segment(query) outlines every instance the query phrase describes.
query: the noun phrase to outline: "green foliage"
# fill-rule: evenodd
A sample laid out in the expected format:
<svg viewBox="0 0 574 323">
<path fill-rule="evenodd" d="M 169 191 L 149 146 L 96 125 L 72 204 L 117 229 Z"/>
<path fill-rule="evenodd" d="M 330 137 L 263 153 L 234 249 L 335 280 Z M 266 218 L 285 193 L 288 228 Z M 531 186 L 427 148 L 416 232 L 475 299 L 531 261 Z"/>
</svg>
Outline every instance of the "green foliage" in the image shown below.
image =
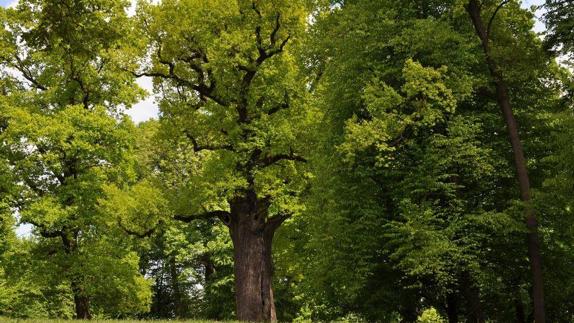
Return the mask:
<svg viewBox="0 0 574 323">
<path fill-rule="evenodd" d="M 134 17 L 127 16 L 128 1 L 100 0 L 21 0 L 16 8 L 0 10 L 0 316 L 14 318 L 75 318 L 75 298 L 88 298 L 94 318 L 205 318 L 223 320 L 235 318 L 233 261 L 234 251 L 226 219 L 203 218 L 212 211 L 229 211 L 235 201 L 250 192 L 266 209 L 265 219 L 291 215 L 274 237 L 274 294 L 279 321 L 406 322 L 445 322 L 445 317 L 482 315 L 488 321 L 515 321 L 520 310 L 529 317 L 531 289 L 522 210 L 515 181 L 511 151 L 485 59 L 462 0 L 402 1 L 380 0 L 319 1 L 212 1 L 190 0 L 139 1 Z M 501 2 L 481 0 L 483 17 L 490 25 L 490 54 L 506 81 L 527 157 L 533 193 L 533 206 L 539 216 L 548 321 L 569 323 L 574 307 L 574 236 L 572 194 L 574 190 L 574 128 L 572 72 L 557 63 L 555 54 L 572 54 L 572 4 L 568 1 L 545 1 L 547 30 L 544 41 L 532 32 L 534 12 L 520 8 L 520 1 Z M 122 112 L 144 97 L 145 92 L 136 85 L 136 76 L 152 77 L 161 117 L 135 126 Z M 31 237 L 16 237 L 14 227 L 20 224 L 33 224 Z"/>
<path fill-rule="evenodd" d="M 440 315 L 436 309 L 434 308 L 428 308 L 430 309 L 425 309 L 418 318 L 417 321 L 419 323 L 444 323 L 445 321 Z"/>
<path fill-rule="evenodd" d="M 43 260 L 38 257 L 35 251 L 35 242 L 31 240 L 18 240 L 2 258 L 2 275 L 0 280 L 3 287 L 0 299 L 0 311 L 1 315 L 19 318 L 58 317 L 67 318 L 73 318 L 73 302 L 67 285 L 60 281 L 47 278 L 41 268 Z"/>
<path fill-rule="evenodd" d="M 142 253 L 143 268 L 147 274 L 156 278 L 153 288 L 154 296 L 150 317 L 205 317 L 213 319 L 231 319 L 234 315 L 233 281 L 232 270 L 232 246 L 225 227 L 212 221 L 207 222 L 199 220 L 183 226 L 173 227 L 162 232 L 153 238 L 149 248 Z"/>
<path fill-rule="evenodd" d="M 176 212 L 190 214 L 200 213 L 204 210 L 227 209 L 227 202 L 248 185 L 246 175 L 240 169 L 245 167 L 254 152 L 262 156 L 286 154 L 307 149 L 304 143 L 304 130 L 311 117 L 303 105 L 305 93 L 293 53 L 298 45 L 299 35 L 303 32 L 305 7 L 298 1 L 258 2 L 255 10 L 246 2 L 167 1 L 158 6 L 148 4 L 142 5 L 139 15 L 154 52 L 151 65 L 143 74 L 155 76 L 156 87 L 161 89 L 162 133 L 168 149 L 162 167 L 165 173 L 176 177 L 169 183 L 176 183 L 170 196 Z M 272 209 L 297 212 L 299 207 L 291 196 L 305 185 L 305 172 L 287 159 L 275 167 L 260 167 L 254 174 L 258 196 L 274 196 Z M 270 57 L 264 62 L 256 61 L 258 46 L 268 47 Z M 255 39 L 256 25 L 261 39 Z M 186 170 L 185 177 L 180 176 L 182 167 Z M 198 98 L 194 94 L 198 89 L 201 93 Z M 278 17 L 277 32 L 273 32 Z"/>
<path fill-rule="evenodd" d="M 401 93 L 397 93 L 393 88 L 375 79 L 372 83 L 366 86 L 363 99 L 365 103 L 368 116 L 365 120 L 359 120 L 355 117 L 347 121 L 345 140 L 339 147 L 340 152 L 345 155 L 346 162 L 351 162 L 356 153 L 374 148 L 377 155 L 375 165 L 379 167 L 387 165 L 398 141 L 401 141 L 406 132 L 417 133 L 426 128 L 432 128 L 442 121 L 444 122 L 448 114 L 454 113 L 456 102 L 450 90 L 441 81 L 441 72 L 431 69 L 426 69 L 411 60 L 407 60 L 403 72 L 405 83 L 401 88 Z"/>
<path fill-rule="evenodd" d="M 143 91 L 134 87 L 134 77 L 122 69 L 135 63 L 134 59 L 140 51 L 136 34 L 128 32 L 134 28 L 125 11 L 130 1 L 99 0 L 95 1 L 61 1 L 27 0 L 21 1 L 15 9 L 1 9 L 1 14 L 3 29 L 0 39 L 3 48 L 0 55 L 3 66 L 18 71 L 21 77 L 15 77 L 9 74 L 4 77 L 26 85 L 32 90 L 18 94 L 22 100 L 46 107 L 64 108 L 70 104 L 82 104 L 87 107 L 98 104 L 114 110 L 121 104 L 132 105 L 142 97 Z"/>
<path fill-rule="evenodd" d="M 160 133 L 159 122 L 149 121 L 138 126 L 136 130 L 135 161 L 136 176 L 133 180 L 123 185 L 109 185 L 104 188 L 105 198 L 99 199 L 99 206 L 105 213 L 113 214 L 110 225 L 117 223 L 123 230 L 136 237 L 133 242 L 140 256 L 139 269 L 146 277 L 153 277 L 151 309 L 144 317 L 157 318 L 207 317 L 214 319 L 228 319 L 233 317 L 234 310 L 232 264 L 232 246 L 226 227 L 212 220 L 197 220 L 187 224 L 175 222 L 171 217 L 187 210 L 179 206 L 177 197 L 170 196 L 169 193 L 179 193 L 172 187 L 185 179 L 178 174 L 195 170 L 197 159 L 186 160 L 180 157 L 183 153 L 175 153 L 165 148 L 169 143 Z"/>
<path fill-rule="evenodd" d="M 545 42 L 548 47 L 556 49 L 562 53 L 570 55 L 574 52 L 574 4 L 568 1 L 552 0 L 547 0 L 543 6 L 545 12 L 543 17 L 547 30 L 547 34 L 545 38 Z"/>
<path fill-rule="evenodd" d="M 450 294 L 459 299 L 459 309 L 472 306 L 473 286 L 478 286 L 481 299 L 491 307 L 504 308 L 490 316 L 509 321 L 512 308 L 499 306 L 509 292 L 520 303 L 528 269 L 523 250 L 523 225 L 516 198 L 508 147 L 493 95 L 486 88 L 487 71 L 481 64 L 481 50 L 474 43 L 475 36 L 461 2 L 442 1 L 440 6 L 420 7 L 415 1 L 398 4 L 388 2 L 352 1 L 318 16 L 314 29 L 316 43 L 310 45 L 310 55 L 322 54 L 311 70 L 321 77 L 313 102 L 323 113 L 322 125 L 317 135 L 324 146 L 316 152 L 313 187 L 307 207 L 309 213 L 296 230 L 307 228 L 311 231 L 287 247 L 296 255 L 288 260 L 303 258 L 299 266 L 287 266 L 301 293 L 301 301 L 314 319 L 333 319 L 353 310 L 372 320 L 399 314 L 404 320 L 416 320 L 421 307 L 433 307 L 444 314 L 447 309 L 445 300 Z M 504 75 L 512 85 L 517 113 L 525 130 L 533 181 L 539 184 L 539 161 L 554 153 L 537 145 L 549 145 L 548 134 L 554 131 L 555 124 L 547 123 L 548 113 L 563 109 L 555 99 L 559 94 L 561 76 L 555 72 L 532 33 L 532 15 L 513 3 L 499 13 L 493 25 L 493 49 L 497 60 L 504 61 Z M 540 75 L 557 82 L 540 82 Z M 483 9 L 492 13 L 494 6 Z M 455 47 L 456 55 L 449 53 Z"/>
<path fill-rule="evenodd" d="M 139 53 L 136 40 L 125 36 L 132 25 L 125 12 L 128 2 L 102 1 L 83 3 L 72 1 L 57 2 L 29 0 L 20 2 L 16 9 L 2 9 L 2 34 L 0 38 L 3 48 L 0 59 L 3 68 L 14 71 L 3 76 L 6 86 L 2 102 L 3 130 L 1 136 L 3 152 L 20 193 L 14 199 L 12 212 L 17 211 L 20 223 L 33 224 L 36 238 L 28 250 L 34 261 L 29 266 L 31 285 L 13 285 L 20 290 L 13 295 L 26 295 L 26 288 L 35 295 L 23 298 L 57 300 L 51 295 L 65 295 L 68 307 L 72 293 L 74 298 L 83 297 L 91 301 L 93 313 L 99 316 L 121 316 L 146 311 L 150 300 L 149 282 L 138 273 L 138 258 L 122 240 L 111 214 L 104 212 L 99 204 L 105 188 L 112 183 L 122 184 L 134 177 L 132 152 L 134 128 L 130 120 L 117 115 L 121 106 L 128 106 L 136 102 L 143 93 L 135 84 L 135 77 L 120 67 L 134 63 L 134 54 Z M 52 307 L 63 308 L 43 301 L 34 310 L 16 312 L 26 316 L 71 316 L 69 310 L 47 310 Z M 20 282 L 11 272 L 7 275 Z"/>
</svg>

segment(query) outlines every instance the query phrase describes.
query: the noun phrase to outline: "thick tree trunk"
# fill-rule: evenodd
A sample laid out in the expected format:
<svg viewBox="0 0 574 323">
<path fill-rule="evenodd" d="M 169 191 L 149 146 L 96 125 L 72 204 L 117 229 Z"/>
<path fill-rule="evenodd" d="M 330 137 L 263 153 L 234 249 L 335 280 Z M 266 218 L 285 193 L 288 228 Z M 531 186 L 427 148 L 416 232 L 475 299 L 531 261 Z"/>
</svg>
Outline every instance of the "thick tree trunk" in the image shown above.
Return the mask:
<svg viewBox="0 0 574 323">
<path fill-rule="evenodd" d="M 263 202 L 251 199 L 252 204 L 245 199 L 232 204 L 232 215 L 229 226 L 234 248 L 234 264 L 237 319 L 241 321 L 260 322 L 276 322 L 276 317 L 272 286 L 273 267 L 272 260 L 272 241 L 276 226 L 266 223 L 268 205 Z"/>
<path fill-rule="evenodd" d="M 72 289 L 74 300 L 76 314 L 75 319 L 81 319 L 88 320 L 92 318 L 90 311 L 90 307 L 89 298 L 85 294 L 85 292 L 81 284 L 73 280 L 71 284 L 72 285 Z"/>
<path fill-rule="evenodd" d="M 536 215 L 531 205 L 530 185 L 526 162 L 521 141 L 519 136 L 517 123 L 513 113 L 507 86 L 497 66 L 490 53 L 488 29 L 482 21 L 480 4 L 475 0 L 470 0 L 467 7 L 470 16 L 477 34 L 480 38 L 488 67 L 496 88 L 497 100 L 503 114 L 508 131 L 514 159 L 519 185 L 521 199 L 525 204 L 525 218 L 528 230 L 527 238 L 528 242 L 528 252 L 533 280 L 533 288 L 532 295 L 534 306 L 534 316 L 537 323 L 545 323 L 544 302 L 542 264 L 538 234 L 538 224 Z"/>
</svg>

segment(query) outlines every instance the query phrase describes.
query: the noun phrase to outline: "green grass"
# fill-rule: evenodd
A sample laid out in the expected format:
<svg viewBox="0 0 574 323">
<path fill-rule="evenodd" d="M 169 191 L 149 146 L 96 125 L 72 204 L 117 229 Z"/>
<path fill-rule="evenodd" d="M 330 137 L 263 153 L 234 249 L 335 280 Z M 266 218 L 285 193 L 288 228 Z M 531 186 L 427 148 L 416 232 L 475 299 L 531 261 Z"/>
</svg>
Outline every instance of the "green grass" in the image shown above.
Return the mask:
<svg viewBox="0 0 574 323">
<path fill-rule="evenodd" d="M 100 320 L 96 319 L 88 321 L 78 320 L 64 320 L 56 319 L 52 320 L 48 319 L 15 319 L 1 318 L 0 316 L 0 322 L 3 323 L 73 323 L 77 322 L 102 323 L 140 323 L 144 322 L 155 323 L 213 323 L 217 321 L 199 320 L 146 320 L 148 321 L 140 320 Z M 229 320 L 227 323 L 231 323 Z M 222 321 L 218 323 L 223 323 Z"/>
</svg>

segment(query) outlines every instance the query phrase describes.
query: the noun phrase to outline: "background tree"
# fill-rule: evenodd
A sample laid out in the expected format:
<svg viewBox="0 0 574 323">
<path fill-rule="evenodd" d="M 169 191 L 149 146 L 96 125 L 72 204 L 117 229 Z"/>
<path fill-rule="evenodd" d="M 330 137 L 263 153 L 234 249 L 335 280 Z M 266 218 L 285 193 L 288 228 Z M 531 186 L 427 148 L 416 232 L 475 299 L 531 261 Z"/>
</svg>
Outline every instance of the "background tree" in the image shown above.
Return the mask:
<svg viewBox="0 0 574 323">
<path fill-rule="evenodd" d="M 119 239 L 105 233 L 113 230 L 105 214 L 98 210 L 98 200 L 106 183 L 122 181 L 130 177 L 131 122 L 112 117 L 122 105 L 131 105 L 141 97 L 142 92 L 135 84 L 133 76 L 118 69 L 119 64 L 128 62 L 133 53 L 130 46 L 135 45 L 125 34 L 131 27 L 125 11 L 128 2 L 107 1 L 21 1 L 16 9 L 2 9 L 1 63 L 5 73 L 5 81 L 17 84 L 17 90 L 6 94 L 10 105 L 1 107 L 8 113 L 6 130 L 2 134 L 2 141 L 6 144 L 16 182 L 22 183 L 23 191 L 17 203 L 22 222 L 35 225 L 35 233 L 41 237 L 37 247 L 44 251 L 44 268 L 37 270 L 53 274 L 52 279 L 63 279 L 70 284 L 77 318 L 91 318 L 90 304 L 92 301 L 99 312 L 116 315 L 145 310 L 149 296 L 146 280 L 137 272 L 137 256 L 129 251 Z M 108 284 L 115 276 L 117 283 Z"/>
<path fill-rule="evenodd" d="M 177 198 L 173 201 L 169 201 L 167 192 L 174 191 L 187 180 L 179 174 L 194 172 L 197 163 L 182 152 L 169 150 L 169 141 L 159 129 L 160 125 L 156 120 L 140 123 L 136 131 L 136 145 L 134 153 L 136 157 L 136 177 L 134 181 L 122 186 L 111 185 L 106 188 L 106 199 L 101 202 L 107 212 L 116 216 L 119 226 L 132 237 L 133 244 L 140 256 L 140 270 L 145 276 L 154 278 L 152 289 L 153 296 L 150 311 L 146 316 L 156 318 L 178 318 L 203 317 L 216 320 L 229 319 L 234 316 L 232 253 L 232 247 L 226 227 L 216 219 L 200 219 L 184 223 L 173 219 L 173 206 L 177 204 Z"/>
<path fill-rule="evenodd" d="M 563 0 L 547 0 L 543 7 L 545 11 L 543 19 L 546 25 L 546 36 L 544 40 L 545 44 L 548 48 L 556 50 L 560 53 L 567 55 L 571 58 L 574 51 L 574 5 L 571 1 Z"/>
<path fill-rule="evenodd" d="M 319 16 L 314 27 L 314 43 L 309 44 L 309 56 L 316 59 L 310 66 L 312 72 L 321 77 L 314 94 L 324 117 L 318 135 L 325 148 L 316 150 L 324 162 L 315 164 L 316 179 L 308 207 L 313 212 L 302 225 L 310 230 L 300 238 L 310 240 L 291 244 L 299 254 L 293 259 L 304 259 L 302 266 L 293 268 L 295 278 L 299 269 L 306 274 L 300 285 L 311 309 L 331 319 L 352 312 L 374 317 L 401 315 L 406 320 L 414 320 L 422 308 L 433 306 L 454 322 L 463 314 L 470 319 L 523 320 L 532 310 L 526 296 L 529 288 L 528 263 L 524 261 L 523 229 L 512 171 L 512 161 L 505 130 L 495 108 L 496 97 L 486 80 L 490 77 L 481 60 L 482 53 L 462 2 L 438 1 L 434 3 L 415 1 L 401 3 L 361 1 L 346 1 L 344 5 L 333 8 Z M 548 135 L 555 130 L 556 111 L 565 111 L 559 99 L 564 79 L 550 57 L 544 55 L 540 42 L 532 32 L 532 14 L 513 3 L 494 22 L 497 58 L 503 60 L 513 99 L 517 101 L 517 118 L 525 128 L 524 141 L 530 156 L 532 185 L 538 188 L 544 178 L 540 161 L 555 152 L 544 148 L 549 146 Z M 450 93 L 455 109 L 440 112 L 441 92 Z M 420 62 L 423 68 L 406 70 L 405 64 L 410 58 Z M 373 311 L 373 306 L 361 306 L 368 298 L 378 301 L 380 312 Z M 404 290 L 398 298 L 386 293 Z M 361 263 L 362 272 L 350 265 Z M 355 277 L 343 282 L 339 277 Z M 440 77 L 429 77 L 440 70 Z M 563 231 L 547 222 L 554 230 Z M 450 55 L 454 47 L 458 54 Z"/>
<path fill-rule="evenodd" d="M 497 102 L 501 109 L 506 125 L 512 149 L 514 160 L 520 191 L 520 196 L 525 205 L 525 219 L 528 230 L 528 252 L 529 256 L 533 282 L 533 290 L 534 314 L 536 322 L 545 322 L 543 282 L 542 271 L 542 263 L 538 230 L 538 222 L 536 214 L 531 202 L 531 191 L 526 159 L 519 133 L 518 126 L 516 121 L 510 99 L 508 86 L 506 82 L 499 64 L 492 53 L 490 45 L 491 28 L 497 13 L 507 3 L 505 1 L 499 4 L 494 10 L 490 17 L 488 24 L 484 24 L 482 16 L 483 3 L 475 0 L 471 0 L 466 7 L 482 46 L 485 56 L 485 60 L 490 72 L 496 91 Z"/>
</svg>

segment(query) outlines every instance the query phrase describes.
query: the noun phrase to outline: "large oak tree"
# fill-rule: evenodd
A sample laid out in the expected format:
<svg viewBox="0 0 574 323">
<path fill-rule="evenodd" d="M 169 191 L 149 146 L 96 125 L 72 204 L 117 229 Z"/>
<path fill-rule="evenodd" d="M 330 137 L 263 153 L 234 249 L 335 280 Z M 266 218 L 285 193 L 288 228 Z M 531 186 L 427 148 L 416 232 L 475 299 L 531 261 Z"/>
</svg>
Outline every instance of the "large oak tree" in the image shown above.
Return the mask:
<svg viewBox="0 0 574 323">
<path fill-rule="evenodd" d="M 160 108 L 163 127 L 173 140 L 176 150 L 186 150 L 196 161 L 196 170 L 190 173 L 181 174 L 186 180 L 185 187 L 179 189 L 175 218 L 184 221 L 200 218 L 217 217 L 228 227 L 234 246 L 234 264 L 237 316 L 239 320 L 256 321 L 276 321 L 272 283 L 272 243 L 275 232 L 283 222 L 299 211 L 298 195 L 305 185 L 303 164 L 304 131 L 308 116 L 302 105 L 305 94 L 305 82 L 299 75 L 294 52 L 305 27 L 307 14 L 302 1 L 215 1 L 175 0 L 142 7 L 139 15 L 143 29 L 149 40 L 149 64 L 135 75 L 154 77 L 156 88 L 161 95 Z"/>
</svg>

